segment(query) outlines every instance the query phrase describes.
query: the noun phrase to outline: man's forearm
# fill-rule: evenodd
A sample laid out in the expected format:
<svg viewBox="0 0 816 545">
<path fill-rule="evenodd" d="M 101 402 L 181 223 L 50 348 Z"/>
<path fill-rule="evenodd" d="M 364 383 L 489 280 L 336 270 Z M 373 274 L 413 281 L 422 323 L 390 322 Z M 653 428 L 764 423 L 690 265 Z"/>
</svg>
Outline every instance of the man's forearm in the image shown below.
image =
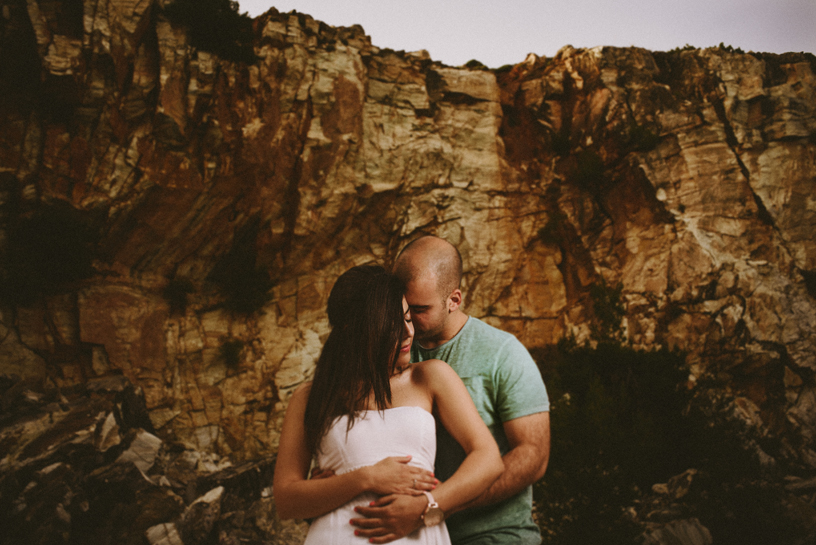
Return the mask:
<svg viewBox="0 0 816 545">
<path fill-rule="evenodd" d="M 459 510 L 468 508 L 487 505 L 499 502 L 515 495 L 537 480 L 541 471 L 542 465 L 547 463 L 541 461 L 541 451 L 533 445 L 520 445 L 505 454 L 502 458 L 505 469 L 496 481 L 482 494 L 461 507 Z"/>
</svg>

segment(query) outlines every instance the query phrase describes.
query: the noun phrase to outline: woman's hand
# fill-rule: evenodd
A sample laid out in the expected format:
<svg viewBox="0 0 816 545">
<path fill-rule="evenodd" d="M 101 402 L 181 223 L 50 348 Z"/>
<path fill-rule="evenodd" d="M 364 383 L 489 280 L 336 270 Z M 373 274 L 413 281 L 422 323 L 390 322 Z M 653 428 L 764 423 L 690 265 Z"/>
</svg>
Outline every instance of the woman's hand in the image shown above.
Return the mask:
<svg viewBox="0 0 816 545">
<path fill-rule="evenodd" d="M 434 490 L 439 481 L 428 471 L 408 464 L 412 456 L 386 458 L 374 465 L 359 470 L 364 473 L 368 483 L 367 490 L 380 495 L 398 494 L 419 495 L 425 490 Z"/>
</svg>

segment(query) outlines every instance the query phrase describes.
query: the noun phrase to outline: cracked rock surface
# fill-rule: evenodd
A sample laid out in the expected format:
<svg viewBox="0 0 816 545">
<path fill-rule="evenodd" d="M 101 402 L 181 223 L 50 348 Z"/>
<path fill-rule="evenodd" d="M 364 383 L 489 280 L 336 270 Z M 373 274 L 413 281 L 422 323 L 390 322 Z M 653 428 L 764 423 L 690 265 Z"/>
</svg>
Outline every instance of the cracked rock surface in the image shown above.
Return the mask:
<svg viewBox="0 0 816 545">
<path fill-rule="evenodd" d="M 5 250 L 15 227 L 56 202 L 71 208 L 95 231 L 92 273 L 25 303 L 0 307 L 0 374 L 9 378 L 4 404 L 54 388 L 72 388 L 101 377 L 122 376 L 142 390 L 150 436 L 239 461 L 274 454 L 283 412 L 292 389 L 308 378 L 328 329 L 323 306 L 335 278 L 350 266 L 374 260 L 390 264 L 403 244 L 421 233 L 437 233 L 457 245 L 464 258 L 465 311 L 514 333 L 531 349 L 550 346 L 568 334 L 584 341 L 597 318 L 588 292 L 592 285 L 622 286 L 625 342 L 642 349 L 665 347 L 685 352 L 692 384 L 716 377 L 717 393 L 731 400 L 734 413 L 780 446 L 774 454 L 816 469 L 816 59 L 810 54 L 775 55 L 714 49 L 656 52 L 633 48 L 563 49 L 553 58 L 531 56 L 513 67 L 488 71 L 444 66 L 422 52 L 408 53 L 376 48 L 360 27 L 333 28 L 302 14 L 270 12 L 254 20 L 255 63 L 233 63 L 191 46 L 184 29 L 172 26 L 161 13 L 162 1 L 87 0 L 80 11 L 59 0 L 3 1 L 1 23 L 0 202 Z M 97 444 L 118 450 L 112 423 L 100 423 Z M 169 526 L 153 531 L 172 543 Z"/>
</svg>

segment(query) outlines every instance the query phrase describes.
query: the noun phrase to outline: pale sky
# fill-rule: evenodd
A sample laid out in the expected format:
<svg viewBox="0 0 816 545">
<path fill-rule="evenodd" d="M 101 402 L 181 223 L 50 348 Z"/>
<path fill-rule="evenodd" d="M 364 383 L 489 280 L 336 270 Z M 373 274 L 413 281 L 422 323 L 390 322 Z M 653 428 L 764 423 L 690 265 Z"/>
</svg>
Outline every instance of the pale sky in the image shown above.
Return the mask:
<svg viewBox="0 0 816 545">
<path fill-rule="evenodd" d="M 240 10 L 254 17 L 265 12 L 272 6 L 285 13 L 294 9 L 333 26 L 361 25 L 377 47 L 409 51 L 427 49 L 432 59 L 457 67 L 474 58 L 491 68 L 522 62 L 529 52 L 551 58 L 564 44 L 579 48 L 605 45 L 626 47 L 635 46 L 655 51 L 667 51 L 687 44 L 702 48 L 725 44 L 748 51 L 779 53 L 791 51 L 816 53 L 816 0 L 561 0 L 395 0 L 239 0 Z"/>
</svg>

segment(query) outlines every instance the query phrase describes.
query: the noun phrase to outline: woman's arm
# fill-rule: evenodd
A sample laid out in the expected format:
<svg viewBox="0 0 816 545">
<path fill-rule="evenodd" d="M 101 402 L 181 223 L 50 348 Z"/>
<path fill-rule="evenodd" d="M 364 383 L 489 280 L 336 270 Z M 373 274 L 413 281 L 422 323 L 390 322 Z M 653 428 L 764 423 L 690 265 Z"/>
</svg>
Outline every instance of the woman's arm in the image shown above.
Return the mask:
<svg viewBox="0 0 816 545">
<path fill-rule="evenodd" d="M 273 483 L 273 487 L 277 513 L 281 519 L 302 518 L 311 518 L 323 515 L 345 504 L 364 492 L 374 492 L 378 494 L 420 493 L 411 489 L 413 482 L 432 479 L 426 470 L 408 465 L 411 456 L 387 458 L 374 465 L 329 478 L 308 480 L 307 476 L 311 460 L 306 441 L 304 418 L 310 385 L 303 385 L 296 390 L 289 403 L 282 427 Z"/>
<path fill-rule="evenodd" d="M 438 360 L 423 362 L 423 370 L 433 397 L 435 407 L 441 423 L 465 451 L 466 457 L 455 473 L 433 491 L 434 498 L 447 516 L 463 508 L 468 502 L 477 497 L 485 490 L 502 474 L 504 467 L 499 449 L 495 440 L 480 416 L 462 380 L 450 366 Z"/>
<path fill-rule="evenodd" d="M 464 508 L 468 502 L 477 497 L 499 477 L 504 467 L 497 444 L 479 415 L 467 390 L 460 378 L 446 363 L 436 359 L 415 364 L 414 373 L 421 386 L 430 392 L 439 418 L 453 438 L 457 440 L 468 455 L 453 476 L 433 490 L 433 497 L 447 516 Z M 382 498 L 367 507 L 356 507 L 355 511 L 364 517 L 352 519 L 351 523 L 359 528 L 357 535 L 368 538 L 371 543 L 387 543 L 407 535 L 422 525 L 422 517 L 428 502 L 424 497 L 413 497 L 402 495 L 390 495 Z"/>
</svg>

